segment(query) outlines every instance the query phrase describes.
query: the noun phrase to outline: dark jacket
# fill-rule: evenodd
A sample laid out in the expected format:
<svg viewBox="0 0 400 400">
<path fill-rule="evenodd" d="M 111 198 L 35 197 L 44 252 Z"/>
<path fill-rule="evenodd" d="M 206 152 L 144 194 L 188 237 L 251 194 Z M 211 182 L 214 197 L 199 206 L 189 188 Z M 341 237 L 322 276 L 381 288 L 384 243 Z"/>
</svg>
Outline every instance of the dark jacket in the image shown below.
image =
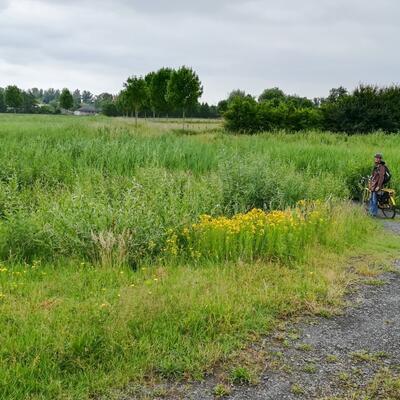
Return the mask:
<svg viewBox="0 0 400 400">
<path fill-rule="evenodd" d="M 372 191 L 376 191 L 382 189 L 384 184 L 384 179 L 386 170 L 384 161 L 375 166 L 372 172 L 369 184 L 369 189 Z"/>
</svg>

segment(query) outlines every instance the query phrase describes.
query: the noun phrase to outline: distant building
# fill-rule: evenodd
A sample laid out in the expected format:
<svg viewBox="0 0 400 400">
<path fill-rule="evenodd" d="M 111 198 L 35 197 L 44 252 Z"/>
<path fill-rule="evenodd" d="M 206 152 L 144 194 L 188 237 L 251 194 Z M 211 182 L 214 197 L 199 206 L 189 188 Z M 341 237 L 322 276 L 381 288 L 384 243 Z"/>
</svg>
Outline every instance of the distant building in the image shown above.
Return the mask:
<svg viewBox="0 0 400 400">
<path fill-rule="evenodd" d="M 83 105 L 83 106 L 78 109 L 79 110 L 74 111 L 74 115 L 82 116 L 85 115 L 95 115 L 98 113 L 94 106 L 90 105 Z"/>
</svg>

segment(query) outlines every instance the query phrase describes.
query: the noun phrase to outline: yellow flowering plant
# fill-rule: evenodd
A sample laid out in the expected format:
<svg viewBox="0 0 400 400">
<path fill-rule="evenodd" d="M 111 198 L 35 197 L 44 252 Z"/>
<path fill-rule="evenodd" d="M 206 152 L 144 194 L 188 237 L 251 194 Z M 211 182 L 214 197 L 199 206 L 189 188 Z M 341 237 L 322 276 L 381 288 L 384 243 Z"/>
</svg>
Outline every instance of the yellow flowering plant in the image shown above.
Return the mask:
<svg viewBox="0 0 400 400">
<path fill-rule="evenodd" d="M 329 223 L 330 209 L 328 203 L 305 201 L 301 201 L 295 209 L 279 210 L 269 212 L 259 209 L 253 209 L 246 213 L 239 213 L 230 218 L 225 216 L 213 217 L 209 215 L 202 215 L 198 222 L 184 228 L 179 232 L 171 232 L 166 242 L 165 252 L 168 256 L 187 258 L 194 260 L 236 261 L 238 260 L 249 261 L 257 259 L 275 259 L 288 261 L 303 258 L 307 245 L 312 244 L 316 241 L 323 241 L 326 234 L 326 228 Z"/>
</svg>

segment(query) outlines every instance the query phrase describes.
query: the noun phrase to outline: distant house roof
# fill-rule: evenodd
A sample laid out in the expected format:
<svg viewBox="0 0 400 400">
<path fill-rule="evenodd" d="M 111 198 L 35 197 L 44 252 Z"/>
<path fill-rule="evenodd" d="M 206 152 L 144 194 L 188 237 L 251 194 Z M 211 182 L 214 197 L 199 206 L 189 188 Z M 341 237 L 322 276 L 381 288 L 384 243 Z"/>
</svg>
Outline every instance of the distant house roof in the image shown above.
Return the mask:
<svg viewBox="0 0 400 400">
<path fill-rule="evenodd" d="M 94 106 L 89 105 L 85 105 L 81 107 L 76 111 L 78 111 L 82 113 L 95 113 L 97 112 Z"/>
</svg>

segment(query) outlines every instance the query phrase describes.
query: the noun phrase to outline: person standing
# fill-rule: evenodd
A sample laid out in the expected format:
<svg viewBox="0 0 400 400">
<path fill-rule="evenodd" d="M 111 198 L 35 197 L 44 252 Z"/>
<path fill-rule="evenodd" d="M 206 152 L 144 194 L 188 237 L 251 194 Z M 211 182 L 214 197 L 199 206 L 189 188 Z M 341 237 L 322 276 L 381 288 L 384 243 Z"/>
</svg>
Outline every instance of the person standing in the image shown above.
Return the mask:
<svg viewBox="0 0 400 400">
<path fill-rule="evenodd" d="M 383 160 L 382 154 L 378 153 L 374 155 L 374 163 L 375 163 L 369 182 L 369 188 L 371 192 L 369 211 L 371 216 L 376 217 L 378 210 L 378 193 L 384 186 L 386 170 L 385 163 Z"/>
</svg>

